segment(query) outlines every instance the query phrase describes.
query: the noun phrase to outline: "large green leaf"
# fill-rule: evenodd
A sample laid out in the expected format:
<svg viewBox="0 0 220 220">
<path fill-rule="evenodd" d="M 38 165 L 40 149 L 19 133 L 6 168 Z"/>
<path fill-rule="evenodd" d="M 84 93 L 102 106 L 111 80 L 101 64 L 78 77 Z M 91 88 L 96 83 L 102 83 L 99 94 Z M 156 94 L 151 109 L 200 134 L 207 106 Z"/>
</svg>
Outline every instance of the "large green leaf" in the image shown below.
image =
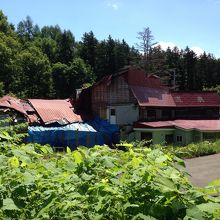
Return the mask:
<svg viewBox="0 0 220 220">
<path fill-rule="evenodd" d="M 15 205 L 14 201 L 10 198 L 7 198 L 3 200 L 3 205 L 2 210 L 19 210 L 19 208 Z"/>
</svg>

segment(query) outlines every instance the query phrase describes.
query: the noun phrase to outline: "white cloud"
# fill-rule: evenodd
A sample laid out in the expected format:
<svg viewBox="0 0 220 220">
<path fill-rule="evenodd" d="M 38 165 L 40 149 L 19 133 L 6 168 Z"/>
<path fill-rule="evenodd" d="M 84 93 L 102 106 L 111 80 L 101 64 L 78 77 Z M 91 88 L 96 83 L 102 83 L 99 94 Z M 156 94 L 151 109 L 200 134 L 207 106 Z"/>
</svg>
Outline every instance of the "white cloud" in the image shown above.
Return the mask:
<svg viewBox="0 0 220 220">
<path fill-rule="evenodd" d="M 172 42 L 167 42 L 159 41 L 161 42 L 157 42 L 159 43 L 154 46 L 156 46 L 160 45 L 162 50 L 167 50 L 168 46 L 170 49 L 174 49 L 172 48 L 177 47 L 179 49 L 181 48 L 179 47 L 175 44 Z M 197 56 L 199 56 L 203 54 L 204 52 L 204 51 L 201 47 L 195 46 L 191 47 L 190 49 L 195 52 Z"/>
<path fill-rule="evenodd" d="M 155 45 L 157 46 L 161 45 L 160 46 L 162 50 L 167 50 L 169 46 L 170 49 L 174 49 L 173 48 L 178 46 L 176 45 L 172 42 L 167 42 L 159 41 L 161 42 L 157 42 L 159 43 Z"/>
<path fill-rule="evenodd" d="M 119 9 L 119 5 L 116 3 L 108 3 L 107 6 L 113 8 L 111 9 L 118 10 Z"/>
<path fill-rule="evenodd" d="M 199 56 L 203 54 L 204 52 L 205 51 L 201 48 L 197 46 L 194 46 L 189 49 L 193 50 L 196 54 L 198 56 Z"/>
</svg>

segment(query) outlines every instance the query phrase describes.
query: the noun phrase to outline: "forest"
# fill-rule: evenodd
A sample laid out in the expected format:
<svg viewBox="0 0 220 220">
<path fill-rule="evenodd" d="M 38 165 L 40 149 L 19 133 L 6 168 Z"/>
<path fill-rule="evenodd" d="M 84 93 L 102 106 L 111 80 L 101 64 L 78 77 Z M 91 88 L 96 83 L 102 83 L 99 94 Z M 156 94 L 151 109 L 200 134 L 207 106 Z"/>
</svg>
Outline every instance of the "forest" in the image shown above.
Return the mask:
<svg viewBox="0 0 220 220">
<path fill-rule="evenodd" d="M 142 52 L 141 48 L 143 38 L 140 31 L 137 35 L 137 46 L 129 46 L 125 39 L 120 40 L 114 39 L 109 35 L 106 39 L 98 40 L 92 31 L 84 33 L 80 41 L 76 41 L 74 34 L 69 30 L 62 30 L 58 25 L 40 27 L 32 21 L 31 17 L 28 16 L 23 20 L 18 23 L 17 27 L 9 22 L 6 15 L 0 10 L 0 96 L 8 94 L 23 98 L 67 98 L 75 94 L 75 89 L 87 87 L 108 74 L 115 73 L 122 67 L 126 65 L 135 65 L 145 68 L 148 74 L 156 74 L 165 79 L 171 85 L 175 81 L 174 89 L 185 91 L 218 89 L 220 84 L 220 59 L 215 58 L 212 54 L 205 53 L 198 57 L 189 47 L 182 49 L 177 48 L 162 50 L 160 46 L 155 46 L 154 38 L 150 31 L 150 43 L 146 51 Z"/>
</svg>

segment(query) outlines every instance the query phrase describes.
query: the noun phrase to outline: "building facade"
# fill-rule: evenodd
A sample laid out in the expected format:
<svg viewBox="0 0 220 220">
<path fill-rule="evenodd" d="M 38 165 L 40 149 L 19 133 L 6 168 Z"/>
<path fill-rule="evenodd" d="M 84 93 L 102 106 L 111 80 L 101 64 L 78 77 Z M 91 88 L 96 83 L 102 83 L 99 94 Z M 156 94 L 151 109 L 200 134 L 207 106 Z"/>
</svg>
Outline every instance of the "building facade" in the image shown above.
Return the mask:
<svg viewBox="0 0 220 220">
<path fill-rule="evenodd" d="M 107 120 L 112 124 L 117 124 L 121 129 L 121 135 L 131 140 L 151 139 L 154 144 L 169 143 L 184 145 L 192 142 L 199 141 L 213 137 L 214 138 L 220 136 L 219 114 L 220 98 L 216 92 L 177 92 L 172 91 L 167 87 L 162 85 L 159 77 L 153 75 L 147 76 L 145 72 L 139 68 L 133 67 L 128 67 L 121 69 L 118 73 L 107 76 L 92 86 L 89 90 L 91 101 L 91 109 L 94 114 L 102 118 Z"/>
</svg>

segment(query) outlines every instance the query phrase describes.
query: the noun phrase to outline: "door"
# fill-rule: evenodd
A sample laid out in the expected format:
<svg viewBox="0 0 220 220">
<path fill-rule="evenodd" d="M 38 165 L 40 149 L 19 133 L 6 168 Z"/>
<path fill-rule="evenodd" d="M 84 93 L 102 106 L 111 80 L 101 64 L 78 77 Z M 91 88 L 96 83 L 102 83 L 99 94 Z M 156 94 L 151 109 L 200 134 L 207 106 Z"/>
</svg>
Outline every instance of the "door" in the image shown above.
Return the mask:
<svg viewBox="0 0 220 220">
<path fill-rule="evenodd" d="M 109 118 L 110 124 L 116 124 L 116 109 L 111 108 L 110 111 L 110 117 Z"/>
</svg>

